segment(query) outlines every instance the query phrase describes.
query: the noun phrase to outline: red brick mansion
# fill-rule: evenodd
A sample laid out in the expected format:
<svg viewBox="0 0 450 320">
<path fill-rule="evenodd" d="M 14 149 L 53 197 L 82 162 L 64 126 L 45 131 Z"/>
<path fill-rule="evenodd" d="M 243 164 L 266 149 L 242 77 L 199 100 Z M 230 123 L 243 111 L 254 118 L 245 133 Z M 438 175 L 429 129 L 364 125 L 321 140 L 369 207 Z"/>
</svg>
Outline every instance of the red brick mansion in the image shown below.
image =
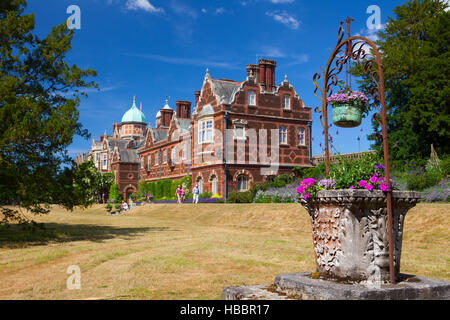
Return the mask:
<svg viewBox="0 0 450 320">
<path fill-rule="evenodd" d="M 192 176 L 193 184 L 198 184 L 202 192 L 210 192 L 224 196 L 233 191 L 244 191 L 250 189 L 251 185 L 284 173 L 291 174 L 294 166 L 312 166 L 311 139 L 311 108 L 306 107 L 286 77 L 280 85 L 275 85 L 275 73 L 276 61 L 261 58 L 258 65 L 251 64 L 247 65 L 247 78 L 241 82 L 225 79 L 213 79 L 207 69 L 201 90 L 195 92 L 195 103 L 191 113 L 191 101 L 176 101 L 175 111 L 167 104 L 157 113 L 155 127 L 147 125 L 145 115 L 134 104 L 124 115 L 120 123 L 113 124 L 113 136 L 102 135 L 99 141 L 93 140 L 91 148 L 87 155 L 77 156 L 76 162 L 81 162 L 91 158 L 101 172 L 114 172 L 120 189 L 125 197 L 136 191 L 139 180 L 153 181 L 161 179 L 179 179 L 188 174 Z"/>
</svg>

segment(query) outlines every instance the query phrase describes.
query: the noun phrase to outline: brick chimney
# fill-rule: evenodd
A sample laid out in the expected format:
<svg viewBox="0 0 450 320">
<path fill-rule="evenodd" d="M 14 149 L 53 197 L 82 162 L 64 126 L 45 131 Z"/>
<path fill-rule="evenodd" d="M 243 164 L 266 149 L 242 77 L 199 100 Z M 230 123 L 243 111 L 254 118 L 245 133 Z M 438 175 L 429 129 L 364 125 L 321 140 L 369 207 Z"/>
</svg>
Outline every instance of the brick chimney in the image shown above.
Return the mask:
<svg viewBox="0 0 450 320">
<path fill-rule="evenodd" d="M 174 111 L 173 109 L 168 109 L 162 108 L 164 109 L 160 109 L 161 115 L 161 121 L 160 126 L 163 127 L 167 127 L 167 129 L 170 125 L 170 124 Z"/>
<path fill-rule="evenodd" d="M 272 91 L 273 88 L 275 83 L 275 71 L 276 63 L 274 60 L 264 59 L 260 59 L 259 62 L 259 69 L 257 81 L 263 85 L 264 85 L 267 91 Z"/>
<path fill-rule="evenodd" d="M 247 77 L 251 76 L 250 75 L 251 72 L 255 78 L 256 79 L 258 75 L 259 67 L 258 65 L 254 64 L 247 64 Z"/>
<path fill-rule="evenodd" d="M 195 91 L 195 106 L 197 105 L 200 97 L 201 91 L 197 91 L 199 90 Z"/>
<path fill-rule="evenodd" d="M 191 117 L 191 102 L 189 101 L 176 101 L 176 110 L 177 118 L 182 119 L 190 119 Z"/>
</svg>

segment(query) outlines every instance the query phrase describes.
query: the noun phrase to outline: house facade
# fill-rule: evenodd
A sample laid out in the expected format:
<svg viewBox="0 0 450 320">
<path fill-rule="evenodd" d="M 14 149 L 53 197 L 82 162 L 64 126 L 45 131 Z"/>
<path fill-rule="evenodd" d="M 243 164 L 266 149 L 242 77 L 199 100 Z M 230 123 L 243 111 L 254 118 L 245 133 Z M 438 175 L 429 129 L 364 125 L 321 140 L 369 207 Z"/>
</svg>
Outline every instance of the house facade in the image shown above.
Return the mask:
<svg viewBox="0 0 450 320">
<path fill-rule="evenodd" d="M 201 90 L 195 92 L 195 103 L 191 116 L 191 103 L 187 101 L 176 101 L 176 111 L 166 104 L 157 114 L 155 128 L 148 127 L 145 142 L 138 150 L 140 162 L 140 178 L 150 182 L 165 178 L 179 179 L 187 174 L 192 175 L 193 184 L 197 184 L 202 192 L 209 192 L 224 196 L 233 191 L 246 191 L 255 183 L 270 179 L 282 173 L 292 174 L 292 168 L 296 166 L 312 166 L 311 145 L 311 108 L 306 107 L 297 93 L 286 77 L 280 85 L 274 85 L 276 61 L 261 58 L 258 65 L 247 65 L 247 78 L 241 82 L 225 79 L 213 79 L 207 70 Z"/>
<path fill-rule="evenodd" d="M 292 168 L 296 166 L 312 167 L 311 140 L 311 108 L 306 107 L 294 88 L 285 77 L 281 84 L 275 85 L 275 74 L 276 64 L 274 60 L 260 59 L 258 64 L 247 64 L 245 80 L 239 82 L 227 79 L 213 79 L 207 69 L 200 91 L 195 91 L 195 102 L 192 109 L 191 101 L 176 101 L 175 109 L 170 106 L 167 100 L 164 106 L 157 113 L 154 127 L 147 121 L 142 108 L 138 109 L 134 98 L 132 107 L 124 114 L 120 123 L 113 124 L 113 133 L 111 137 L 104 133 L 97 142 L 94 138 L 89 154 L 77 156 L 76 163 L 91 159 L 100 172 L 113 172 L 120 190 L 125 198 L 137 190 L 138 181 L 142 179 L 148 182 L 164 179 L 178 179 L 191 174 L 193 184 L 197 184 L 202 192 L 209 192 L 226 197 L 229 192 L 250 190 L 252 184 L 272 179 L 276 176 L 284 173 L 292 174 Z"/>
</svg>

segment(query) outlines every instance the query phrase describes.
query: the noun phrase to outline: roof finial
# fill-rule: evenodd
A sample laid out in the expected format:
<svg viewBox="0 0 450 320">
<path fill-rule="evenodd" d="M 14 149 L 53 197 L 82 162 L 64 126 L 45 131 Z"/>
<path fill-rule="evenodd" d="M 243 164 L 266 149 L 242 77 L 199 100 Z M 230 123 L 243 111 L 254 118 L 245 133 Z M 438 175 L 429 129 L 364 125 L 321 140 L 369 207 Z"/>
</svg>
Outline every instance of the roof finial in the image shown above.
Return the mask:
<svg viewBox="0 0 450 320">
<path fill-rule="evenodd" d="M 206 70 L 205 78 L 209 78 L 208 79 L 210 78 L 209 69 L 208 67 Z"/>
</svg>

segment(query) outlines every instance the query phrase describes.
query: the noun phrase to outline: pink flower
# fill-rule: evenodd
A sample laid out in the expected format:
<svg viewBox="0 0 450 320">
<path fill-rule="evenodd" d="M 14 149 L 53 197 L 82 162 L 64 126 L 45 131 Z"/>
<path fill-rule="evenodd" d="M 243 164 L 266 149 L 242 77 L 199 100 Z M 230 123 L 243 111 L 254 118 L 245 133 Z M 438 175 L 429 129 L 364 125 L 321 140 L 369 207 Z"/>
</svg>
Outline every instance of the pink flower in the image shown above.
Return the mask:
<svg viewBox="0 0 450 320">
<path fill-rule="evenodd" d="M 358 187 L 364 187 L 368 184 L 367 183 L 365 180 L 361 180 L 358 185 L 360 186 Z"/>
<path fill-rule="evenodd" d="M 302 194 L 304 192 L 304 188 L 303 185 L 301 185 L 296 189 L 299 194 Z"/>
<path fill-rule="evenodd" d="M 380 189 L 381 190 L 385 192 L 389 191 L 389 189 L 387 185 L 383 182 L 382 182 L 379 187 Z"/>
<path fill-rule="evenodd" d="M 378 179 L 375 175 L 371 177 L 369 181 L 372 183 L 377 183 L 378 181 Z"/>
<path fill-rule="evenodd" d="M 373 190 L 373 186 L 369 184 L 367 184 L 364 186 L 367 190 L 372 191 Z"/>
<path fill-rule="evenodd" d="M 352 186 L 350 186 L 349 189 L 354 189 L 354 187 Z"/>
<path fill-rule="evenodd" d="M 306 193 L 304 196 L 304 199 L 307 200 L 308 198 L 309 196 L 310 198 L 310 193 Z"/>
</svg>

